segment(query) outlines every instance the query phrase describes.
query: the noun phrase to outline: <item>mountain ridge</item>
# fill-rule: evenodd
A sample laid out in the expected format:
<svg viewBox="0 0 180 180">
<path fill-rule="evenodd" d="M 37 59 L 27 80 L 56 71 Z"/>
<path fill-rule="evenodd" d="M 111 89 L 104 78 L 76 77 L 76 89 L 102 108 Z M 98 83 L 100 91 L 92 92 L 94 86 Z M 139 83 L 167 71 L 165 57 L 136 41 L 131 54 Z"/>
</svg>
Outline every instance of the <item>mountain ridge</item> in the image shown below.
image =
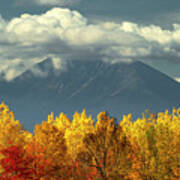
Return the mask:
<svg viewBox="0 0 180 180">
<path fill-rule="evenodd" d="M 29 70 L 17 77 L 12 81 L 0 86 L 0 93 L 3 100 L 13 107 L 17 118 L 24 121 L 25 127 L 34 125 L 43 120 L 47 119 L 47 115 L 52 111 L 56 113 L 65 112 L 66 114 L 72 116 L 73 111 L 80 111 L 84 108 L 95 117 L 98 112 L 105 110 L 109 111 L 114 116 L 118 118 L 123 114 L 126 114 L 131 112 L 136 116 L 138 115 L 146 109 L 157 112 L 167 108 L 180 105 L 180 84 L 166 75 L 141 62 L 137 61 L 132 63 L 120 63 L 112 64 L 101 61 L 89 61 L 75 60 L 67 61 L 66 69 L 55 70 L 50 58 L 34 66 L 43 72 L 48 71 L 45 76 L 38 76 L 34 74 Z"/>
</svg>

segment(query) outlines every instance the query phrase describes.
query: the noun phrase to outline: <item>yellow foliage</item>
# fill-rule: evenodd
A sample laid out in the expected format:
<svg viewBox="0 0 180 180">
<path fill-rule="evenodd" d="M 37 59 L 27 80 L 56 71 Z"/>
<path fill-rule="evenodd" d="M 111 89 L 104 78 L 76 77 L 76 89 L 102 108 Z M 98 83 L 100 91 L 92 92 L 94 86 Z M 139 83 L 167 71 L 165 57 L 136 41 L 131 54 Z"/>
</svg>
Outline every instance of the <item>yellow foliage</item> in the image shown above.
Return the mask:
<svg viewBox="0 0 180 180">
<path fill-rule="evenodd" d="M 15 120 L 14 113 L 11 111 L 10 110 L 7 105 L 3 104 L 5 103 L 3 101 L 2 104 L 0 106 L 0 148 L 2 148 L 6 147 L 10 145 L 15 145 L 24 146 L 31 138 L 31 134 L 27 131 L 24 130 L 22 125 L 21 125 L 19 121 Z"/>
<path fill-rule="evenodd" d="M 84 138 L 87 133 L 91 133 L 94 132 L 93 120 L 92 120 L 91 116 L 87 117 L 86 112 L 84 109 L 83 111 L 80 115 L 78 112 L 75 112 L 72 122 L 69 128 L 66 129 L 65 134 L 66 143 L 68 148 L 68 152 L 74 161 L 75 159 L 77 154 L 82 151 L 84 150 L 84 146 L 83 141 Z"/>
<path fill-rule="evenodd" d="M 35 127 L 34 134 L 24 130 L 19 121 L 15 120 L 14 114 L 4 102 L 0 106 L 0 150 L 13 145 L 19 146 L 36 155 L 41 158 L 51 166 L 46 167 L 48 172 L 52 172 L 46 177 L 41 177 L 41 179 L 56 179 L 62 176 L 63 172 L 62 167 L 66 166 L 71 167 L 75 162 L 79 161 L 79 167 L 84 168 L 84 172 L 88 172 L 88 168 L 95 168 L 97 172 L 96 178 L 105 179 L 126 179 L 133 180 L 154 179 L 161 180 L 168 179 L 175 180 L 180 179 L 180 109 L 173 108 L 172 113 L 167 110 L 164 112 L 160 112 L 157 114 L 148 114 L 148 112 L 132 123 L 132 114 L 123 117 L 119 124 L 115 124 L 115 119 L 111 117 L 105 112 L 100 112 L 97 117 L 97 122 L 95 123 L 91 116 L 87 117 L 85 109 L 81 113 L 75 112 L 72 121 L 63 113 L 60 113 L 58 117 L 54 117 L 53 112 L 48 116 L 48 120 Z M 73 179 L 72 175 L 69 179 Z M 0 158 L 2 158 L 1 153 Z"/>
<path fill-rule="evenodd" d="M 59 117 L 56 117 L 54 120 L 54 115 L 52 112 L 48 117 L 48 123 L 49 123 L 55 126 L 59 129 L 63 130 L 64 131 L 71 126 L 71 122 L 69 118 L 63 113 L 60 113 Z"/>
</svg>

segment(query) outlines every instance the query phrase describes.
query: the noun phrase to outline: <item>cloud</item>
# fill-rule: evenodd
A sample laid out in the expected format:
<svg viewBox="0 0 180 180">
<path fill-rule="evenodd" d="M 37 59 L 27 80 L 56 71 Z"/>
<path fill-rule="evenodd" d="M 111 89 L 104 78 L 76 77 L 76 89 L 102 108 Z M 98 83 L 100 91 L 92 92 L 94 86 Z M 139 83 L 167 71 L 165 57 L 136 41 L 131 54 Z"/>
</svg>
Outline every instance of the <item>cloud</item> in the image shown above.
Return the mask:
<svg viewBox="0 0 180 180">
<path fill-rule="evenodd" d="M 26 68 L 23 61 L 20 59 L 14 59 L 10 61 L 6 61 L 4 64 L 2 61 L 2 65 L 0 62 L 0 76 L 7 80 L 8 81 L 9 81 L 13 79 L 22 73 Z"/>
<path fill-rule="evenodd" d="M 180 83 L 180 77 L 176 77 L 175 80 Z"/>
<path fill-rule="evenodd" d="M 119 23 L 111 22 L 104 22 L 90 23 L 87 18 L 81 15 L 79 12 L 68 9 L 60 8 L 52 8 L 52 9 L 40 15 L 23 14 L 19 17 L 14 18 L 9 21 L 6 21 L 0 16 L 0 33 L 2 34 L 0 37 L 0 65 L 5 64 L 0 70 L 0 74 L 4 74 L 4 78 L 8 80 L 12 79 L 25 70 L 31 67 L 36 63 L 50 57 L 52 58 L 55 70 L 61 68 L 62 61 L 66 59 L 80 59 L 84 60 L 89 59 L 93 60 L 98 59 L 102 59 L 113 63 L 121 61 L 130 63 L 135 60 L 141 60 L 145 62 L 149 60 L 155 60 L 162 59 L 180 62 L 180 24 L 173 24 L 172 30 L 164 29 L 159 26 L 152 25 L 146 26 L 139 25 L 131 22 L 123 22 Z M 18 60 L 22 63 L 10 65 L 10 62 L 15 62 Z M 36 70 L 37 74 L 42 74 L 37 71 Z"/>
</svg>

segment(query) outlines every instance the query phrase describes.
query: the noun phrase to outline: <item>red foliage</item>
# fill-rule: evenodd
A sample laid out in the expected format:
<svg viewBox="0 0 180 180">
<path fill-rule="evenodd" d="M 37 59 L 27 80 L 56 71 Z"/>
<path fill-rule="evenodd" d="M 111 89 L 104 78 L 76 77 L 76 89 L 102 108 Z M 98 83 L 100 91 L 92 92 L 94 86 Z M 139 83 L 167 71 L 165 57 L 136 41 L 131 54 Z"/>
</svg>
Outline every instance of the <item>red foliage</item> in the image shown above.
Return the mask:
<svg viewBox="0 0 180 180">
<path fill-rule="evenodd" d="M 11 146 L 2 150 L 1 151 L 1 152 L 4 156 L 4 158 L 0 160 L 0 165 L 3 167 L 4 171 L 1 175 L 1 179 L 12 180 L 17 180 L 33 179 L 32 174 L 33 176 L 34 172 L 33 168 L 30 166 L 33 160 L 33 158 L 29 156 L 26 156 L 25 152 L 21 147 L 15 146 Z"/>
<path fill-rule="evenodd" d="M 34 168 L 33 172 L 34 174 L 34 179 L 39 179 L 43 177 L 46 177 L 52 173 L 52 160 L 45 155 L 45 152 L 46 148 L 41 146 L 40 144 L 36 144 L 33 143 L 29 144 L 26 148 L 26 152 L 28 155 L 28 156 L 32 157 L 33 161 L 31 163 Z"/>
</svg>

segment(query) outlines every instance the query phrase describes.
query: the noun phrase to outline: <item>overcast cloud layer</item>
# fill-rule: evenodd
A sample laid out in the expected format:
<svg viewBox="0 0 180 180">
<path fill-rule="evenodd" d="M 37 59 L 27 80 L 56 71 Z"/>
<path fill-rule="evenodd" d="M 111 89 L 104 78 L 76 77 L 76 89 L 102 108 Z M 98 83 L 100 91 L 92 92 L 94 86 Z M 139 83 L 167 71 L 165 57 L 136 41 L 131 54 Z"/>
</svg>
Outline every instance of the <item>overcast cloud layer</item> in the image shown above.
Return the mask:
<svg viewBox="0 0 180 180">
<path fill-rule="evenodd" d="M 103 22 L 94 24 L 90 24 L 87 19 L 78 12 L 67 9 L 59 8 L 54 8 L 40 15 L 23 14 L 19 17 L 6 21 L 0 17 L 0 75 L 4 77 L 6 80 L 10 80 L 20 74 L 35 63 L 42 61 L 46 58 L 51 57 L 53 60 L 55 68 L 60 68 L 61 60 L 70 59 L 90 59 L 95 60 L 102 59 L 113 63 L 121 61 L 127 62 L 131 62 L 135 60 L 140 60 L 144 62 L 151 60 L 155 60 L 162 59 L 174 61 L 180 64 L 180 24 L 173 24 L 172 30 L 162 29 L 161 27 L 153 25 L 145 26 L 141 26 L 132 22 L 123 22 L 119 24 L 112 22 Z"/>
</svg>

